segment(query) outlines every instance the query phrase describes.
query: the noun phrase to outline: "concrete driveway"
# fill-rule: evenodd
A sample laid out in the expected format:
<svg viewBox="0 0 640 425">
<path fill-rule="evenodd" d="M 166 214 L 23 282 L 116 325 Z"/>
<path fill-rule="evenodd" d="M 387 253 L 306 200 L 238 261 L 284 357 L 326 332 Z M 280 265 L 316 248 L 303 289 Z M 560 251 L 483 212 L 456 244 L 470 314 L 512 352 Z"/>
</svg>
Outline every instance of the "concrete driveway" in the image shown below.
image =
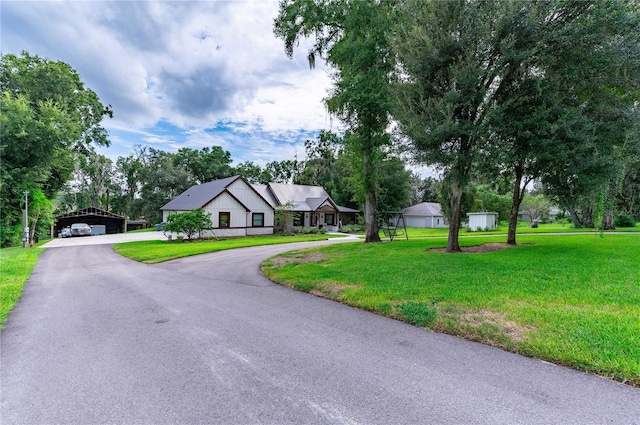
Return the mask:
<svg viewBox="0 0 640 425">
<path fill-rule="evenodd" d="M 1 394 L 0 423 L 12 424 L 458 424 L 640 424 L 640 390 L 572 370 L 445 335 L 432 332 L 271 283 L 258 271 L 261 260 L 287 250 L 332 242 L 332 241 L 233 250 L 185 258 L 151 266 L 132 261 L 115 254 L 109 245 L 87 245 L 48 249 L 42 254 L 22 298 L 7 323 L 1 338 L 0 387 Z M 61 240 L 68 244 L 107 240 L 102 237 Z"/>
<path fill-rule="evenodd" d="M 156 240 L 167 240 L 162 231 L 151 231 L 149 232 L 136 232 L 90 236 L 61 238 L 56 238 L 48 242 L 41 247 L 45 248 L 66 247 L 72 246 L 95 245 L 107 245 L 133 241 Z"/>
</svg>

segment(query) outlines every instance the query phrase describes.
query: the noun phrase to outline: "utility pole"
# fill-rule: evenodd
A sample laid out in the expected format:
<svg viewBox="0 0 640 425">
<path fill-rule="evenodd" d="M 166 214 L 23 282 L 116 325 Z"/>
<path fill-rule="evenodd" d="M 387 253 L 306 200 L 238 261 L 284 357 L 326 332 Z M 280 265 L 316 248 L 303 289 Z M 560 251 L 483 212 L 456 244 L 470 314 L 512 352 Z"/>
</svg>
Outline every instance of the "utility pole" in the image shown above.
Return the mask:
<svg viewBox="0 0 640 425">
<path fill-rule="evenodd" d="M 22 241 L 23 241 L 23 248 L 25 248 L 30 245 L 29 244 L 29 233 L 28 212 L 28 196 L 29 192 L 25 190 L 24 194 L 25 198 L 25 207 L 23 217 L 24 229 Z"/>
</svg>

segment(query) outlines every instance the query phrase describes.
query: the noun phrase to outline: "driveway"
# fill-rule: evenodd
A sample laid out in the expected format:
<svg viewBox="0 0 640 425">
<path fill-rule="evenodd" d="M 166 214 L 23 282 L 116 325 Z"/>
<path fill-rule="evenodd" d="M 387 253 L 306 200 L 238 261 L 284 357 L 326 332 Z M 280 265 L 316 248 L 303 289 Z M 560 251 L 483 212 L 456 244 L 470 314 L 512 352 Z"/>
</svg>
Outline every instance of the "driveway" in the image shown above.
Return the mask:
<svg viewBox="0 0 640 425">
<path fill-rule="evenodd" d="M 44 251 L 20 301 L 1 336 L 2 355 L 0 385 L 2 398 L 0 422 L 4 424 L 101 424 L 112 423 L 139 424 L 631 424 L 640 424 L 640 390 L 576 371 L 441 334 L 433 333 L 393 320 L 274 284 L 264 278 L 257 267 L 264 258 L 295 248 L 336 242 L 320 242 L 233 250 L 185 258 L 150 266 L 119 257 L 108 245 L 71 246 Z"/>
<path fill-rule="evenodd" d="M 73 246 L 96 245 L 107 245 L 125 242 L 151 240 L 166 240 L 163 231 L 151 231 L 149 232 L 136 232 L 113 234 L 98 235 L 92 236 L 79 237 L 57 238 L 53 239 L 42 246 L 43 248 L 66 247 Z"/>
</svg>

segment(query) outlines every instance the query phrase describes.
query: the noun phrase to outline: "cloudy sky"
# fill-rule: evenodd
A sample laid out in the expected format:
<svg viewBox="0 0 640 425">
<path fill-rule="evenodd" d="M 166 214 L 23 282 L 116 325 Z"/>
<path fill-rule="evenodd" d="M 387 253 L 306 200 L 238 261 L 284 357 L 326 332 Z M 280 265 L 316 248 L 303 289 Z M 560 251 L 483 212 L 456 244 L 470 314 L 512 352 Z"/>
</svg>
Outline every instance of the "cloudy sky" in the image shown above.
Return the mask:
<svg viewBox="0 0 640 425">
<path fill-rule="evenodd" d="M 172 152 L 182 147 L 199 148 L 217 145 L 230 152 L 235 165 L 248 160 L 262 166 L 271 161 L 304 157 L 304 140 L 315 137 L 320 129 L 339 130 L 321 103 L 331 85 L 327 70 L 320 64 L 310 71 L 306 58 L 307 46 L 302 42 L 292 60 L 286 57 L 282 41 L 275 38 L 272 28 L 278 9 L 278 0 L 180 1 L 0 1 L 0 46 L 3 54 L 25 51 L 46 58 L 65 62 L 78 71 L 85 85 L 97 93 L 103 104 L 113 106 L 114 118 L 104 120 L 112 145 L 100 152 L 112 158 L 132 154 L 134 145 L 145 145 Z"/>
</svg>

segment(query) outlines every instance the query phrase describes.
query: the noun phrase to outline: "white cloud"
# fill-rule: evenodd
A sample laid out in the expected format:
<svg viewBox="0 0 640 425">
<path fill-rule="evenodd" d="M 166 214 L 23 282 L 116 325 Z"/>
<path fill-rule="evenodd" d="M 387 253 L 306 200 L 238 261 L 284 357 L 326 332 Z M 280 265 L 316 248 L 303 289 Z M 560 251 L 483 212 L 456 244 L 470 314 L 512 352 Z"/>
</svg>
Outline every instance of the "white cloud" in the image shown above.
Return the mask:
<svg viewBox="0 0 640 425">
<path fill-rule="evenodd" d="M 111 131 L 114 148 L 122 149 L 137 144 L 152 144 L 162 149 L 177 148 L 184 145 L 198 147 L 217 144 L 237 155 L 248 159 L 265 161 L 292 158 L 308 133 L 331 126 L 331 122 L 322 102 L 331 83 L 320 66 L 310 72 L 306 60 L 307 43 L 302 42 L 293 60 L 286 58 L 282 41 L 275 38 L 272 28 L 279 2 L 275 1 L 138 1 L 72 2 L 66 1 L 2 2 L 2 53 L 18 53 L 22 50 L 51 59 L 67 62 L 78 71 L 86 85 L 97 93 L 103 103 L 113 105 L 114 118 L 103 123 Z M 173 138 L 161 129 L 164 122 L 190 133 Z M 216 127 L 221 122 L 229 130 L 214 136 L 203 130 Z"/>
</svg>

